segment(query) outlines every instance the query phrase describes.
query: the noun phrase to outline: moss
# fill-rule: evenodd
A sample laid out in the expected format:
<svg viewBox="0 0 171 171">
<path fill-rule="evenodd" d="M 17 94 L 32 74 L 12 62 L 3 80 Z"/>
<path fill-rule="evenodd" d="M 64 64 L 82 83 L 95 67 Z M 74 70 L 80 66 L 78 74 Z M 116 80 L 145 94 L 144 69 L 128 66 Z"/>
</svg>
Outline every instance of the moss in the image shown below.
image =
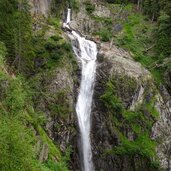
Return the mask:
<svg viewBox="0 0 171 171">
<path fill-rule="evenodd" d="M 163 78 L 164 70 L 161 68 L 157 68 L 155 67 L 156 63 L 161 62 L 157 56 L 156 55 L 154 47 L 155 43 L 154 42 L 154 35 L 156 27 L 156 25 L 147 20 L 146 19 L 143 15 L 139 13 L 135 13 L 134 8 L 134 6 L 129 6 L 124 7 L 124 10 L 128 11 L 129 16 L 128 14 L 127 20 L 126 20 L 122 23 L 123 27 L 123 29 L 121 33 L 115 35 L 115 40 L 118 46 L 125 48 L 132 53 L 135 60 L 139 62 L 145 67 L 150 70 L 157 84 L 163 82 Z"/>
<path fill-rule="evenodd" d="M 93 34 L 98 35 L 99 35 L 101 40 L 101 41 L 106 42 L 110 41 L 112 37 L 112 34 L 111 29 L 105 28 L 104 28 L 99 31 Z"/>
<path fill-rule="evenodd" d="M 37 130 L 43 142 L 44 143 L 48 145 L 49 149 L 49 156 L 52 160 L 53 158 L 53 157 L 60 161 L 61 159 L 61 154 L 58 148 L 53 144 L 52 140 L 48 137 L 46 133 L 43 129 L 43 128 L 39 126 L 38 125 Z"/>
<path fill-rule="evenodd" d="M 35 111 L 33 106 L 32 97 L 34 93 L 29 86 L 27 81 L 21 76 L 13 76 L 9 75 L 5 68 L 5 65 L 3 60 L 5 53 L 5 47 L 0 47 L 1 52 L 0 57 L 2 57 L 2 61 L 0 64 L 0 72 L 0 88 L 1 86 L 0 95 L 1 93 L 0 102 L 0 114 L 1 118 L 0 123 L 0 133 L 1 137 L 0 144 L 0 148 L 3 149 L 0 153 L 3 158 L 0 158 L 0 170 L 16 171 L 21 170 L 25 171 L 36 170 L 46 171 L 55 170 L 67 171 L 67 163 L 68 159 L 66 159 L 67 155 L 62 155 L 59 149 L 48 136 L 42 127 L 42 126 L 46 120 L 45 115 L 40 111 Z M 41 137 L 43 144 L 47 144 L 48 148 L 49 148 L 48 161 L 52 161 L 54 168 L 50 167 L 50 166 L 40 162 L 37 158 L 37 151 L 35 150 L 35 146 L 38 140 L 37 134 Z M 38 133 L 35 135 L 35 131 Z"/>
<path fill-rule="evenodd" d="M 97 22 L 99 22 L 105 24 L 107 25 L 105 26 L 111 26 L 113 22 L 112 19 L 113 18 L 105 17 L 101 17 L 93 15 L 92 18 L 93 19 Z"/>
<path fill-rule="evenodd" d="M 80 1 L 78 0 L 69 0 L 70 7 L 76 11 L 76 12 L 79 11 L 80 5 Z"/>
<path fill-rule="evenodd" d="M 120 98 L 123 103 L 124 107 L 125 107 L 129 106 L 127 104 L 130 100 L 131 102 L 132 94 L 134 94 L 137 89 L 137 83 L 135 79 L 129 77 L 124 74 L 123 75 L 119 74 L 121 75 L 113 75 L 109 82 L 107 83 L 107 87 L 109 86 L 108 84 L 110 84 L 111 87 L 112 85 L 113 92 L 116 96 Z"/>
<path fill-rule="evenodd" d="M 105 92 L 101 97 L 102 100 L 107 108 L 107 109 L 112 110 L 116 113 L 121 114 L 123 111 L 123 107 L 121 101 L 118 97 L 115 96 L 113 90 L 114 92 L 113 86 L 114 85 L 110 82 L 107 83 L 107 88 Z"/>
<path fill-rule="evenodd" d="M 49 108 L 52 116 L 58 117 L 61 118 L 66 118 L 71 111 L 69 104 L 69 99 L 67 97 L 67 93 L 68 93 L 66 89 L 65 90 L 61 90 L 56 93 L 57 94 L 52 95 L 53 100 L 54 99 L 53 103 L 51 100 L 49 103 Z"/>
<path fill-rule="evenodd" d="M 93 4 L 88 0 L 84 2 L 86 11 L 87 11 L 87 14 L 91 15 L 95 10 L 95 5 Z"/>
<path fill-rule="evenodd" d="M 107 154 L 109 154 L 118 155 L 122 157 L 127 156 L 134 157 L 139 156 L 140 160 L 146 160 L 150 167 L 152 167 L 153 163 L 157 163 L 158 160 L 157 157 L 155 149 L 157 144 L 154 140 L 152 140 L 150 136 L 153 123 L 154 123 L 154 117 L 158 117 L 157 116 L 156 110 L 154 106 L 154 101 L 156 100 L 152 99 L 149 103 L 142 104 L 149 110 L 148 116 L 142 109 L 141 111 L 141 107 L 137 108 L 136 111 L 131 111 L 125 107 L 124 108 L 123 102 L 121 99 L 123 98 L 121 94 L 117 92 L 120 91 L 120 82 L 117 82 L 118 78 L 115 78 L 115 80 L 110 80 L 106 85 L 106 89 L 104 93 L 101 97 L 101 99 L 107 110 L 108 118 L 108 119 L 112 121 L 113 125 L 112 128 L 119 139 L 120 144 L 119 142 L 118 146 L 114 147 L 113 150 L 107 152 Z M 128 132 L 132 135 L 132 139 L 130 139 L 126 132 Z M 123 77 L 121 82 L 127 80 L 124 76 Z M 134 81 L 129 83 L 134 86 Z M 123 85 L 127 83 L 125 81 Z M 158 167 L 157 165 L 154 166 Z M 128 90 L 124 91 L 125 92 Z"/>
<path fill-rule="evenodd" d="M 92 14 L 92 19 L 96 20 L 95 21 L 104 25 L 104 28 L 103 28 L 98 31 L 93 33 L 95 35 L 99 35 L 101 40 L 102 41 L 106 42 L 111 40 L 113 36 L 112 30 L 112 26 L 113 22 L 111 18 L 105 17 L 101 17 L 93 15 Z"/>
<path fill-rule="evenodd" d="M 146 108 L 149 113 L 156 119 L 159 117 L 159 113 L 156 108 L 155 105 L 155 101 L 157 100 L 153 97 L 150 101 L 146 103 Z"/>
</svg>

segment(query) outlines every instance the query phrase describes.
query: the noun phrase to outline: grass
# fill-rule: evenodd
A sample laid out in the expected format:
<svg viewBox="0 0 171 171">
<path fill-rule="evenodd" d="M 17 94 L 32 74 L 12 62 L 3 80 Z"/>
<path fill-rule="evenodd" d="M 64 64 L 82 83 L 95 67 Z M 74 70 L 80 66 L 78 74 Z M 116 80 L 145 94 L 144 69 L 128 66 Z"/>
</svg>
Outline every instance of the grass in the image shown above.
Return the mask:
<svg viewBox="0 0 171 171">
<path fill-rule="evenodd" d="M 49 154 L 51 159 L 53 159 L 53 157 L 60 161 L 61 159 L 61 154 L 59 150 L 54 144 L 51 139 L 50 139 L 42 128 L 43 127 L 38 126 L 37 130 L 39 134 L 43 141 L 43 143 L 47 144 L 49 148 Z"/>
<path fill-rule="evenodd" d="M 93 4 L 88 0 L 84 2 L 86 11 L 87 11 L 87 14 L 91 15 L 95 10 L 95 5 Z"/>
<path fill-rule="evenodd" d="M 93 34 L 98 35 L 99 35 L 101 40 L 101 41 L 106 42 L 110 41 L 112 37 L 112 33 L 111 30 L 109 30 L 108 28 L 104 28 L 99 31 Z"/>
<path fill-rule="evenodd" d="M 156 62 L 158 62 L 158 57 L 156 57 L 156 55 L 154 51 L 154 44 L 155 46 L 154 37 L 154 33 L 156 28 L 154 24 L 149 21 L 143 16 L 139 13 L 135 13 L 135 11 L 133 11 L 133 5 L 132 8 L 129 4 L 128 8 L 126 5 L 125 9 L 129 8 L 128 9 L 129 15 L 127 19 L 123 24 L 123 29 L 120 33 L 115 36 L 116 44 L 126 49 L 132 53 L 135 60 L 139 62 L 146 68 L 151 72 L 156 82 L 156 83 L 160 84 L 163 80 L 163 70 L 155 67 Z"/>
<path fill-rule="evenodd" d="M 147 103 L 146 104 L 146 108 L 155 119 L 159 118 L 159 113 L 156 108 L 155 105 L 155 101 L 156 101 L 154 97 Z"/>
<path fill-rule="evenodd" d="M 20 170 L 27 171 L 33 170 L 50 171 L 68 171 L 67 164 L 69 157 L 69 152 L 66 151 L 66 155 L 63 155 L 56 144 L 50 139 L 45 131 L 42 126 L 46 120 L 44 113 L 35 111 L 34 110 L 32 99 L 32 95 L 34 94 L 29 86 L 27 81 L 21 76 L 11 76 L 7 71 L 5 67 L 4 58 L 6 51 L 4 45 L 0 43 L 0 106 L 0 114 L 1 118 L 0 123 L 0 134 L 1 138 L 0 143 L 0 155 L 4 157 L 0 159 L 0 170 L 16 171 Z M 35 149 L 38 139 L 37 134 L 42 139 L 43 144 L 47 144 L 48 148 L 48 160 L 44 163 L 40 163 L 37 157 L 37 152 Z"/>
<path fill-rule="evenodd" d="M 130 111 L 130 110 L 125 108 L 122 101 L 117 94 L 117 86 L 115 85 L 115 81 L 110 80 L 106 85 L 106 89 L 104 93 L 101 97 L 101 99 L 103 103 L 107 110 L 108 119 L 112 120 L 113 126 L 113 130 L 114 128 L 115 132 L 119 138 L 119 145 L 115 147 L 110 151 L 106 152 L 109 154 L 118 155 L 123 157 L 126 156 L 133 157 L 138 156 L 143 160 L 147 160 L 150 167 L 153 168 L 159 168 L 157 156 L 155 151 L 157 143 L 153 140 L 150 138 L 152 126 L 154 122 L 154 118 L 155 120 L 158 116 L 158 113 L 154 106 L 155 102 L 155 98 L 153 98 L 148 102 L 144 103 L 143 106 L 140 106 L 134 111 Z M 124 129 L 129 130 L 129 132 L 133 135 L 133 139 L 128 139 L 130 138 L 126 136 L 128 135 L 123 131 Z M 146 113 L 141 110 L 141 107 L 145 108 L 146 109 Z M 127 84 L 127 82 L 124 83 Z M 117 82 L 118 84 L 118 79 Z"/>
<path fill-rule="evenodd" d="M 78 0 L 69 0 L 69 3 L 72 9 L 76 10 L 74 11 L 79 11 L 80 5 L 80 1 Z"/>
<path fill-rule="evenodd" d="M 113 22 L 111 18 L 105 17 L 101 17 L 93 15 L 90 17 L 96 21 L 96 22 L 101 23 L 106 27 L 101 28 L 99 31 L 92 33 L 95 35 L 99 35 L 99 36 L 101 40 L 101 41 L 106 42 L 110 41 L 113 36 L 112 31 L 112 26 Z"/>
</svg>

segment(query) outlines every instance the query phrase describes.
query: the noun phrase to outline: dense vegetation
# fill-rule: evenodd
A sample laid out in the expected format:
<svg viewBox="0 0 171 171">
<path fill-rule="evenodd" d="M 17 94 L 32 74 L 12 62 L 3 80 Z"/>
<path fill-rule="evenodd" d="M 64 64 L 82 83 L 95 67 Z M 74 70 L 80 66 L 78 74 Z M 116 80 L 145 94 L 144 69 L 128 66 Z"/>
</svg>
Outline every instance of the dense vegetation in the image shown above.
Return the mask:
<svg viewBox="0 0 171 171">
<path fill-rule="evenodd" d="M 49 77 L 54 68 L 63 65 L 65 59 L 72 59 L 72 54 L 71 47 L 61 36 L 61 30 L 59 22 L 59 18 L 60 10 L 53 14 L 54 16 L 49 19 L 41 18 L 32 18 L 30 14 L 30 7 L 27 0 L 1 0 L 0 3 L 0 118 L 1 116 L 0 123 L 0 170 L 7 171 L 27 171 L 48 171 L 52 170 L 57 171 L 64 171 L 68 170 L 67 162 L 68 162 L 70 154 L 69 150 L 64 154 L 60 151 L 58 147 L 49 137 L 44 128 L 47 119 L 44 113 L 35 107 L 38 102 L 38 96 L 42 96 L 42 90 L 43 86 L 41 82 L 43 75 L 48 75 Z M 62 104 L 58 103 L 58 113 L 62 113 L 65 112 L 65 99 Z M 52 26 L 55 30 L 53 36 L 47 36 L 45 32 L 49 29 L 48 26 Z M 46 159 L 42 159 L 42 150 L 48 150 Z M 64 1 L 57 8 L 62 9 Z M 60 2 L 56 1 L 53 8 Z M 60 97 L 57 98 L 61 101 Z"/>
<path fill-rule="evenodd" d="M 117 40 L 119 46 L 124 47 L 134 53 L 135 59 L 142 63 L 146 67 L 151 71 L 154 76 L 155 80 L 159 83 L 163 83 L 167 85 L 168 90 L 170 90 L 170 85 L 169 87 L 168 79 L 170 79 L 171 63 L 170 59 L 171 55 L 171 49 L 170 51 L 171 43 L 171 2 L 168 0 L 158 0 L 160 1 L 152 0 L 138 0 L 131 1 L 127 0 L 123 1 L 117 0 L 109 0 L 107 1 L 112 8 L 112 5 L 120 4 L 121 6 L 125 6 L 124 8 L 128 11 L 129 15 L 127 22 L 120 22 L 121 25 L 123 25 L 123 30 L 122 34 L 115 36 Z M 135 4 L 131 8 L 130 3 Z"/>
<path fill-rule="evenodd" d="M 171 49 L 170 51 L 171 43 L 171 2 L 168 0 L 158 0 L 160 1 L 152 0 L 103 0 L 108 2 L 108 5 L 106 5 L 110 10 L 112 14 L 117 16 L 112 18 L 104 17 L 99 17 L 94 15 L 95 7 L 91 2 L 92 1 L 87 0 L 85 3 L 85 8 L 90 17 L 94 19 L 97 23 L 101 23 L 106 26 L 98 30 L 93 35 L 98 35 L 102 41 L 106 42 L 110 41 L 114 41 L 117 45 L 126 49 L 132 53 L 135 59 L 145 66 L 153 75 L 155 80 L 158 85 L 165 84 L 169 91 L 171 92 L 170 82 L 171 68 Z M 119 13 L 119 16 L 115 15 Z"/>
<path fill-rule="evenodd" d="M 126 156 L 130 157 L 130 161 L 133 165 L 137 162 L 132 162 L 139 158 L 139 165 L 145 161 L 149 168 L 154 169 L 158 169 L 159 164 L 155 150 L 157 143 L 151 139 L 151 131 L 153 124 L 159 115 L 158 111 L 154 108 L 155 97 L 150 98 L 150 100 L 145 100 L 144 103 L 138 106 L 135 111 L 133 111 L 124 106 L 124 97 L 119 94 L 121 88 L 128 93 L 135 90 L 135 86 L 136 84 L 134 79 L 127 78 L 127 76 L 123 76 L 119 78 L 114 77 L 107 82 L 104 94 L 100 97 L 107 110 L 106 114 L 111 121 L 112 119 L 113 126 L 113 130 L 114 128 L 116 134 L 119 139 L 119 144 L 109 151 L 105 152 L 107 156 L 109 154 L 120 156 L 124 158 Z M 147 94 L 149 90 L 145 90 Z M 150 92 L 153 93 L 155 92 Z"/>
</svg>

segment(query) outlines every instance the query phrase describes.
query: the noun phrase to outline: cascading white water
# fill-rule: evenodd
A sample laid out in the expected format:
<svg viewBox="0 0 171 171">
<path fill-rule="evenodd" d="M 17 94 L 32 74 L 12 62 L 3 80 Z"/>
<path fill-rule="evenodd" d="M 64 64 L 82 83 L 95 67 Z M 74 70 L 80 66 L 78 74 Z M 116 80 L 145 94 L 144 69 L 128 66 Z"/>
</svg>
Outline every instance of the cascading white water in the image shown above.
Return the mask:
<svg viewBox="0 0 171 171">
<path fill-rule="evenodd" d="M 78 33 L 71 29 L 69 25 L 71 17 L 71 9 L 68 9 L 67 18 L 67 19 L 63 26 L 66 28 L 70 29 L 71 32 L 68 32 L 68 36 L 69 36 L 73 43 L 73 49 L 77 57 L 81 60 L 82 66 L 82 74 L 80 90 L 76 106 L 76 111 L 78 119 L 80 129 L 83 159 L 83 170 L 86 171 L 93 171 L 94 169 L 92 158 L 91 146 L 90 137 L 90 124 L 91 120 L 90 120 L 92 101 L 94 87 L 95 77 L 96 67 L 97 47 L 95 43 L 93 41 L 87 40 L 83 37 L 81 37 Z M 75 40 L 76 42 L 77 40 L 78 46 L 75 45 Z"/>
</svg>

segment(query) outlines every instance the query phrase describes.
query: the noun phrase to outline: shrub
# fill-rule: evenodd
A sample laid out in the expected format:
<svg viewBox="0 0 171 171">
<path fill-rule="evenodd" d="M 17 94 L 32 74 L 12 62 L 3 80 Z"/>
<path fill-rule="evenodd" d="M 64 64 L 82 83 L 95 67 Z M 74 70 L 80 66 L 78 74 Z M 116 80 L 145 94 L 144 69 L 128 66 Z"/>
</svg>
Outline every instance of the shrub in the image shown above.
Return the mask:
<svg viewBox="0 0 171 171">
<path fill-rule="evenodd" d="M 123 106 L 122 102 L 117 95 L 117 87 L 114 80 L 111 80 L 107 83 L 106 88 L 104 93 L 101 97 L 103 103 L 107 110 L 108 117 L 112 119 L 112 121 L 113 127 L 119 139 L 119 145 L 114 147 L 109 153 L 110 154 L 118 155 L 122 157 L 128 156 L 132 158 L 136 157 L 137 156 L 142 160 L 147 160 L 147 163 L 151 168 L 158 167 L 157 163 L 157 159 L 155 150 L 156 146 L 156 142 L 155 141 L 151 139 L 150 135 L 152 127 L 154 121 L 152 116 L 156 116 L 156 111 L 154 105 L 154 99 L 149 103 L 144 104 L 146 108 L 150 112 L 148 116 L 146 116 L 146 114 L 141 111 L 141 107 L 140 107 L 135 111 L 131 111 L 127 109 Z M 130 140 L 129 137 L 125 131 L 126 130 L 127 130 L 133 135 L 133 139 Z"/>
<path fill-rule="evenodd" d="M 105 28 L 103 29 L 102 29 L 98 32 L 94 34 L 101 36 L 100 37 L 101 41 L 107 42 L 108 40 L 109 42 L 112 37 L 112 33 L 111 30 L 107 29 L 109 28 Z"/>
<path fill-rule="evenodd" d="M 56 44 L 54 42 L 50 41 L 46 42 L 48 43 L 44 43 L 46 44 L 44 45 L 47 50 L 50 51 L 51 51 L 56 48 Z"/>
<path fill-rule="evenodd" d="M 77 11 L 79 10 L 80 5 L 79 0 L 69 0 L 69 3 L 71 7 L 72 8 Z"/>
<path fill-rule="evenodd" d="M 90 2 L 91 1 L 88 1 L 84 2 L 84 3 L 86 7 L 85 8 L 88 14 L 91 15 L 95 10 L 95 5 Z"/>
<path fill-rule="evenodd" d="M 101 98 L 107 108 L 115 112 L 116 113 L 117 113 L 121 114 L 123 111 L 123 106 L 121 100 L 117 97 L 116 96 L 114 91 L 114 87 L 112 83 L 110 82 L 108 82 L 105 93 L 101 96 Z"/>
</svg>

